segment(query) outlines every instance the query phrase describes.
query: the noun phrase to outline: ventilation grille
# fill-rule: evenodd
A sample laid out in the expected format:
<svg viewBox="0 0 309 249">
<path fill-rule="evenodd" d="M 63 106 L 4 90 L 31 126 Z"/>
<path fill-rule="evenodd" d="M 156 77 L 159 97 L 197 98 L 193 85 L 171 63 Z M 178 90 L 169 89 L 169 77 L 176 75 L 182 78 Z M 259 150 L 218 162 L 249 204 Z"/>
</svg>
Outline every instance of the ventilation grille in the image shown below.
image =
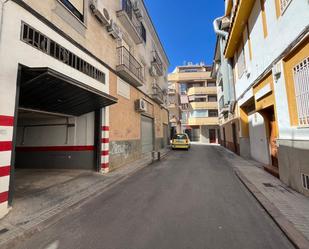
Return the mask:
<svg viewBox="0 0 309 249">
<path fill-rule="evenodd" d="M 21 40 L 31 46 L 50 56 L 81 72 L 87 75 L 100 82 L 105 84 L 105 73 L 104 73 L 95 67 L 91 65 L 81 58 L 62 46 L 41 33 L 25 23 L 22 24 Z"/>
<path fill-rule="evenodd" d="M 301 175 L 302 179 L 302 184 L 304 189 L 309 190 L 309 175 L 307 175 L 302 173 Z"/>
</svg>

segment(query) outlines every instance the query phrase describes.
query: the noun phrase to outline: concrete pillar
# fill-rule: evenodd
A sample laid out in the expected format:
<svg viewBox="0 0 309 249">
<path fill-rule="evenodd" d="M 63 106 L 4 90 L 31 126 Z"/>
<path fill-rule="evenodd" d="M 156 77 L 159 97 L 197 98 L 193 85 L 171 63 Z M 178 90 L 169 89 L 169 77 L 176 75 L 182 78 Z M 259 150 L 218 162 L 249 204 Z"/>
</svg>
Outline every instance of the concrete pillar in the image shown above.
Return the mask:
<svg viewBox="0 0 309 249">
<path fill-rule="evenodd" d="M 109 171 L 109 107 L 107 107 L 102 109 L 102 124 L 101 131 L 102 129 L 101 136 L 101 173 L 108 173 Z"/>
<path fill-rule="evenodd" d="M 12 149 L 12 139 L 14 120 L 14 116 L 0 115 L 0 218 L 7 214 L 8 210 L 8 195 L 10 175 L 10 169 Z"/>
</svg>

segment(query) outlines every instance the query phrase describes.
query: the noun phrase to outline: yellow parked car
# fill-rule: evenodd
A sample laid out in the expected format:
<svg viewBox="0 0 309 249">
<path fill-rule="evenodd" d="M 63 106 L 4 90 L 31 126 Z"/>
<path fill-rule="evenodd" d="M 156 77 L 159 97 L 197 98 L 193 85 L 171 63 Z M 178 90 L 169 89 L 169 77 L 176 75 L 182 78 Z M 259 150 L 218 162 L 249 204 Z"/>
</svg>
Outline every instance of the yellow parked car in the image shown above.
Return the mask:
<svg viewBox="0 0 309 249">
<path fill-rule="evenodd" d="M 183 133 L 179 134 L 175 134 L 172 140 L 172 149 L 187 149 L 187 151 L 190 147 L 190 141 L 188 135 L 186 133 Z"/>
</svg>

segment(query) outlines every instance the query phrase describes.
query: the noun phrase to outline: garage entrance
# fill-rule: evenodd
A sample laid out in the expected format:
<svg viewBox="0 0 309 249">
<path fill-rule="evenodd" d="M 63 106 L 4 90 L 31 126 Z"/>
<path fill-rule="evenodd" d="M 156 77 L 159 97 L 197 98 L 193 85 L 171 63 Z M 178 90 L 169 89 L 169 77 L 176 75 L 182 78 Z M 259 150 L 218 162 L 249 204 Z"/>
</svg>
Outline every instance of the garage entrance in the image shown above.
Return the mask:
<svg viewBox="0 0 309 249">
<path fill-rule="evenodd" d="M 14 138 L 13 165 L 11 176 L 9 199 L 10 206 L 14 197 L 27 199 L 29 195 L 44 195 L 44 191 L 52 186 L 58 187 L 50 183 L 71 181 L 72 176 L 77 178 L 85 172 L 99 171 L 101 167 L 101 144 L 102 108 L 117 102 L 118 100 L 98 90 L 49 68 L 31 68 L 20 65 L 18 81 L 16 111 L 17 122 L 14 128 Z M 34 179 L 40 180 L 38 184 Z M 72 174 L 73 170 L 77 173 Z"/>
<path fill-rule="evenodd" d="M 65 116 L 24 109 L 18 109 L 17 133 L 15 145 L 15 169 L 21 169 L 25 168 L 30 169 L 79 169 L 96 170 L 96 156 L 95 135 L 95 114 L 94 112 L 83 115 L 79 117 Z"/>
<path fill-rule="evenodd" d="M 142 153 L 145 153 L 153 151 L 154 147 L 154 128 L 153 119 L 145 116 L 141 116 L 141 133 Z"/>
</svg>

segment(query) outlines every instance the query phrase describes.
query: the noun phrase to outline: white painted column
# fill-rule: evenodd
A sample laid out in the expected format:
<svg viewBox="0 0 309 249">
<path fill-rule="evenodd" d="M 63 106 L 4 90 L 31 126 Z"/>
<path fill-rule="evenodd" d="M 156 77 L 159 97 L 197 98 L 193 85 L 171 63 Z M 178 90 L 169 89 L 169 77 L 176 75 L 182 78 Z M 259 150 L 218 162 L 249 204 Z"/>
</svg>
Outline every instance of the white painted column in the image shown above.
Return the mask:
<svg viewBox="0 0 309 249">
<path fill-rule="evenodd" d="M 109 171 L 109 107 L 106 107 L 102 109 L 102 122 L 101 131 L 102 129 L 101 136 L 101 173 L 108 173 Z"/>
</svg>

